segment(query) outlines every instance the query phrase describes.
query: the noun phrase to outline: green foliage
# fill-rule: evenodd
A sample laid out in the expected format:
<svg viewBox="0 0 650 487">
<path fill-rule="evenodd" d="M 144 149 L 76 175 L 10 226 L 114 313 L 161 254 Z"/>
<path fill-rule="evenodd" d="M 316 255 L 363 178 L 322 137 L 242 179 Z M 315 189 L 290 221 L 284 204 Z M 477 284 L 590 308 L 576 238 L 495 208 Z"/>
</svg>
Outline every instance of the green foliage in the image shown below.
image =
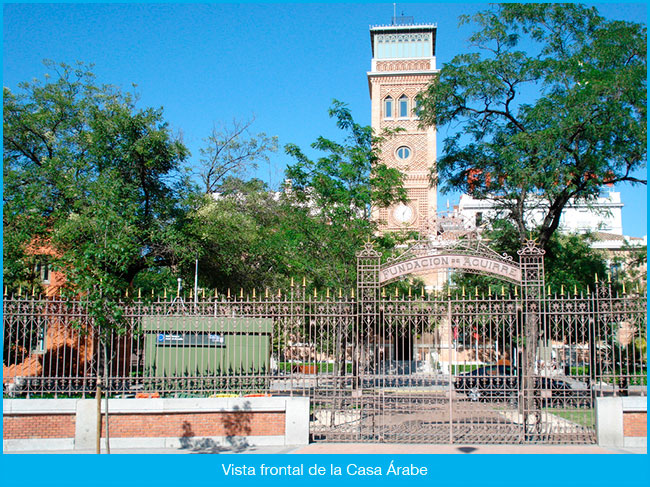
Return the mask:
<svg viewBox="0 0 650 487">
<path fill-rule="evenodd" d="M 478 28 L 469 40 L 475 51 L 457 56 L 442 68 L 436 78 L 419 98 L 421 120 L 428 125 L 452 125 L 460 130 L 444 141 L 443 156 L 438 160 L 437 169 L 443 190 L 461 190 L 479 198 L 489 196 L 496 199 L 515 224 L 522 242 L 534 230 L 542 247 L 546 247 L 559 224 L 561 213 L 570 198 L 589 200 L 595 198 L 603 185 L 624 182 L 647 184 L 634 176 L 635 171 L 644 168 L 647 150 L 647 29 L 641 24 L 604 20 L 594 9 L 572 4 L 499 4 L 472 17 L 462 17 L 461 23 L 473 22 Z M 539 229 L 528 229 L 524 204 L 539 204 L 546 214 Z"/>
<path fill-rule="evenodd" d="M 182 260 L 185 248 L 180 230 L 186 209 L 184 205 L 189 187 L 180 166 L 189 152 L 170 132 L 162 116 L 162 110 L 137 108 L 133 97 L 107 85 L 97 85 L 89 66 L 80 63 L 74 67 L 45 62 L 55 77 L 46 77 L 46 82 L 21 83 L 19 94 L 4 89 L 3 115 L 4 236 L 11 242 L 4 250 L 4 278 L 14 284 L 22 277 L 18 269 L 44 248 L 51 256 L 53 267 L 65 273 L 68 292 L 85 295 L 96 324 L 114 330 L 121 314 L 115 302 L 132 283 L 137 274 L 146 269 L 172 265 Z"/>
<path fill-rule="evenodd" d="M 191 213 L 185 230 L 189 241 L 195 242 L 199 264 L 199 281 L 202 287 L 215 288 L 224 291 L 228 288 L 233 290 L 272 287 L 282 282 L 284 250 L 284 244 L 278 236 L 280 224 L 284 214 L 282 206 L 275 196 L 261 182 L 256 180 L 245 182 L 232 178 L 226 180 L 223 185 L 224 192 L 217 197 L 207 195 L 202 198 L 196 210 Z M 193 275 L 194 261 L 185 265 L 184 275 Z"/>
<path fill-rule="evenodd" d="M 283 220 L 281 232 L 295 252 L 286 266 L 298 275 L 311 275 L 317 287 L 347 287 L 353 285 L 356 277 L 355 254 L 367 239 L 372 237 L 376 229 L 376 223 L 370 219 L 373 208 L 386 207 L 396 201 L 404 201 L 407 196 L 402 184 L 403 175 L 398 171 L 379 162 L 381 143 L 392 134 L 374 135 L 371 128 L 357 124 L 345 104 L 335 100 L 328 114 L 336 119 L 337 127 L 348 134 L 343 143 L 319 137 L 311 147 L 326 154 L 313 161 L 298 147 L 292 144 L 285 146 L 285 151 L 297 161 L 287 167 L 286 176 L 292 182 L 285 190 L 287 218 Z"/>
<path fill-rule="evenodd" d="M 608 267 L 604 255 L 590 247 L 591 239 L 590 234 L 554 234 L 547 244 L 544 259 L 545 281 L 554 293 L 559 293 L 562 287 L 569 293 L 576 289 L 580 292 L 586 293 L 588 289 L 594 290 L 595 275 L 605 277 Z M 498 253 L 504 253 L 512 257 L 516 263 L 519 259 L 517 252 L 521 247 L 516 229 L 512 223 L 502 220 L 494 223 L 492 228 L 484 232 L 484 237 L 489 240 L 489 246 Z M 514 286 L 497 279 L 473 274 L 459 274 L 453 276 L 454 286 L 460 288 L 465 287 L 468 292 L 474 293 L 476 288 L 483 294 L 490 292 L 501 294 L 502 285 L 505 293 L 514 293 Z"/>
</svg>

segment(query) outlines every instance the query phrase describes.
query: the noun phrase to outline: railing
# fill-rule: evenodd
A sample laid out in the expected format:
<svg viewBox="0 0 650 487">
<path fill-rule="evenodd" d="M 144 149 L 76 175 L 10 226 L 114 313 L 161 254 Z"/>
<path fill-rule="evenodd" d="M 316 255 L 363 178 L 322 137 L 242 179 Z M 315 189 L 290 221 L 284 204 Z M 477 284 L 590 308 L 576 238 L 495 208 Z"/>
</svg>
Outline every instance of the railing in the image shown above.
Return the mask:
<svg viewBox="0 0 650 487">
<path fill-rule="evenodd" d="M 379 314 L 371 320 L 359 320 L 356 300 L 351 296 L 307 296 L 299 291 L 275 296 L 238 297 L 199 300 L 197 304 L 168 300 L 125 302 L 122 329 L 107 340 L 108 364 L 104 360 L 97 334 L 82 301 L 6 296 L 3 302 L 3 390 L 5 395 L 31 397 L 82 397 L 94 392 L 97 378 L 109 377 L 104 387 L 113 395 L 157 394 L 163 396 L 278 393 L 305 394 L 323 392 L 322 388 L 361 385 L 364 380 L 398 376 L 405 380 L 432 373 L 458 374 L 485 364 L 495 364 L 504 354 L 515 368 L 523 338 L 520 301 L 514 296 L 440 296 L 384 297 L 379 304 Z M 544 298 L 536 368 L 539 375 L 561 375 L 580 381 L 597 394 L 646 394 L 647 381 L 646 295 L 600 296 L 595 293 L 588 296 L 570 295 Z"/>
</svg>

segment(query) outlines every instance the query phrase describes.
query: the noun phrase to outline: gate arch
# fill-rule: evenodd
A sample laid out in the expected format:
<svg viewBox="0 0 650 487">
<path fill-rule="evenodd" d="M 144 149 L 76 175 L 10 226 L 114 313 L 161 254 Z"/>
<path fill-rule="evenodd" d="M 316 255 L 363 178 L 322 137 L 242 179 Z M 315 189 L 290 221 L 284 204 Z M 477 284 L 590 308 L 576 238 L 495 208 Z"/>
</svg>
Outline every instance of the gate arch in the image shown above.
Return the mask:
<svg viewBox="0 0 650 487">
<path fill-rule="evenodd" d="M 448 406 L 449 443 L 464 440 L 508 442 L 533 441 L 543 432 L 539 385 L 535 375 L 535 363 L 543 313 L 544 285 L 544 251 L 532 241 L 527 241 L 518 252 L 519 262 L 506 255 L 500 255 L 479 241 L 462 240 L 443 245 L 439 242 L 418 242 L 394 259 L 381 263 L 381 255 L 369 240 L 357 255 L 357 318 L 355 335 L 365 343 L 358 343 L 359 360 L 374 364 L 375 369 L 367 368 L 368 378 L 360 377 L 359 384 L 369 383 L 382 384 L 389 367 L 377 370 L 376 358 L 385 347 L 413 346 L 415 336 L 434 331 L 446 331 L 448 374 L 435 380 L 446 381 L 447 406 L 442 406 L 426 395 L 416 400 L 439 412 Z M 510 413 L 518 419 L 501 433 L 490 432 L 491 426 L 486 427 L 485 436 L 471 437 L 463 436 L 473 429 L 473 425 L 468 428 L 462 417 L 485 414 L 480 403 L 472 404 L 458 399 L 454 382 L 465 371 L 456 364 L 452 367 L 451 349 L 452 337 L 459 327 L 468 327 L 470 334 L 476 335 L 476 363 L 479 364 L 479 331 L 473 323 L 478 319 L 490 319 L 488 314 L 477 311 L 479 303 L 469 303 L 474 309 L 467 309 L 468 303 L 449 300 L 445 303 L 437 301 L 435 310 L 426 300 L 397 303 L 381 294 L 381 288 L 389 283 L 406 276 L 439 270 L 454 269 L 477 274 L 492 276 L 517 285 L 522 291 L 513 303 L 515 307 L 515 346 L 510 351 L 516 351 L 515 366 L 517 377 L 510 385 L 518 408 Z M 414 403 L 412 398 L 399 398 L 403 392 L 392 391 L 394 403 L 376 399 L 386 397 L 386 391 L 380 387 L 372 392 L 378 396 L 371 399 L 373 415 L 381 423 L 390 424 L 407 402 L 421 415 L 426 415 L 426 410 Z M 411 380 L 412 366 L 401 365 L 391 367 L 403 376 L 396 381 L 391 377 L 389 383 Z M 412 360 L 412 355 L 397 354 L 393 358 L 398 361 Z M 391 428 L 386 426 L 377 440 L 385 441 Z M 362 372 L 364 368 L 360 363 L 356 368 Z M 504 424 L 497 422 L 496 431 Z"/>
</svg>

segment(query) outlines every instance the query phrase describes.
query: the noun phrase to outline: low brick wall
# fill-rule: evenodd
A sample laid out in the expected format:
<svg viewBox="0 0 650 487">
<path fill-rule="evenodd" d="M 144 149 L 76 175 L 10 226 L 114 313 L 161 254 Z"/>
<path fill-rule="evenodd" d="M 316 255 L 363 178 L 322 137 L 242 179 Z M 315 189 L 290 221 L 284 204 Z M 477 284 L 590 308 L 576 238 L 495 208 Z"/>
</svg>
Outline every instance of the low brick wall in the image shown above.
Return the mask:
<svg viewBox="0 0 650 487">
<path fill-rule="evenodd" d="M 599 445 L 610 447 L 645 447 L 647 443 L 647 397 L 603 397 L 596 400 L 596 425 Z"/>
<path fill-rule="evenodd" d="M 645 438 L 647 437 L 647 412 L 629 412 L 623 411 L 623 436 L 634 438 L 638 437 Z"/>
<path fill-rule="evenodd" d="M 172 448 L 200 448 L 252 445 L 301 445 L 309 443 L 309 398 L 253 397 L 249 398 L 170 399 L 111 399 L 109 403 L 111 446 L 118 448 L 133 447 Z M 96 442 L 96 401 L 91 399 L 15 399 L 3 401 L 3 451 L 76 449 L 81 450 L 94 449 Z"/>
</svg>

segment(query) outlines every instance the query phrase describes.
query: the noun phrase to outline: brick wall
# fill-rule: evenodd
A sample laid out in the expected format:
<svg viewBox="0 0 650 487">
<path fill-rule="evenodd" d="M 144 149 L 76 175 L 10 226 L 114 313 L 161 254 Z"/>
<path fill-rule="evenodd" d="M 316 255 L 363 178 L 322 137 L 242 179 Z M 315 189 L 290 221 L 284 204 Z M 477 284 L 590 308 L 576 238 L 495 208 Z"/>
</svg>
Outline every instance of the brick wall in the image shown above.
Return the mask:
<svg viewBox="0 0 650 487">
<path fill-rule="evenodd" d="M 285 429 L 285 413 L 224 412 L 209 412 L 205 413 L 142 414 L 112 414 L 110 418 L 110 436 L 116 438 L 145 437 L 197 437 L 220 436 L 257 436 L 284 435 Z M 105 431 L 105 422 L 102 429 Z"/>
<path fill-rule="evenodd" d="M 3 439 L 25 439 L 48 438 L 70 438 L 75 436 L 75 415 L 69 414 L 63 415 L 38 415 L 16 416 L 3 416 Z"/>
<path fill-rule="evenodd" d="M 626 448 L 647 448 L 647 396 L 637 396 L 613 397 L 596 397 L 596 424 L 598 444 L 605 447 Z"/>
<path fill-rule="evenodd" d="M 110 433 L 112 437 L 119 438 L 144 437 L 195 437 L 218 436 L 258 436 L 285 435 L 285 413 L 226 412 L 210 412 L 204 413 L 144 414 L 110 414 Z M 15 415 L 3 417 L 3 439 L 70 438 L 75 438 L 75 415 Z M 106 432 L 105 421 L 102 421 L 102 431 Z"/>
<path fill-rule="evenodd" d="M 623 412 L 623 427 L 624 437 L 647 437 L 647 412 Z"/>
<path fill-rule="evenodd" d="M 213 441 L 217 444 L 226 444 L 234 438 L 246 438 L 247 444 L 282 445 L 307 444 L 309 439 L 309 399 L 301 397 L 243 397 L 239 398 L 208 398 L 186 399 L 162 398 L 140 399 L 112 399 L 110 409 L 110 435 L 118 443 L 129 445 L 134 442 L 147 446 L 166 447 L 187 443 L 188 439 Z M 3 446 L 5 451 L 61 449 L 93 449 L 96 441 L 96 401 L 92 399 L 34 399 L 26 400 L 4 399 L 3 404 Z M 102 430 L 105 435 L 106 427 L 104 422 Z"/>
</svg>

